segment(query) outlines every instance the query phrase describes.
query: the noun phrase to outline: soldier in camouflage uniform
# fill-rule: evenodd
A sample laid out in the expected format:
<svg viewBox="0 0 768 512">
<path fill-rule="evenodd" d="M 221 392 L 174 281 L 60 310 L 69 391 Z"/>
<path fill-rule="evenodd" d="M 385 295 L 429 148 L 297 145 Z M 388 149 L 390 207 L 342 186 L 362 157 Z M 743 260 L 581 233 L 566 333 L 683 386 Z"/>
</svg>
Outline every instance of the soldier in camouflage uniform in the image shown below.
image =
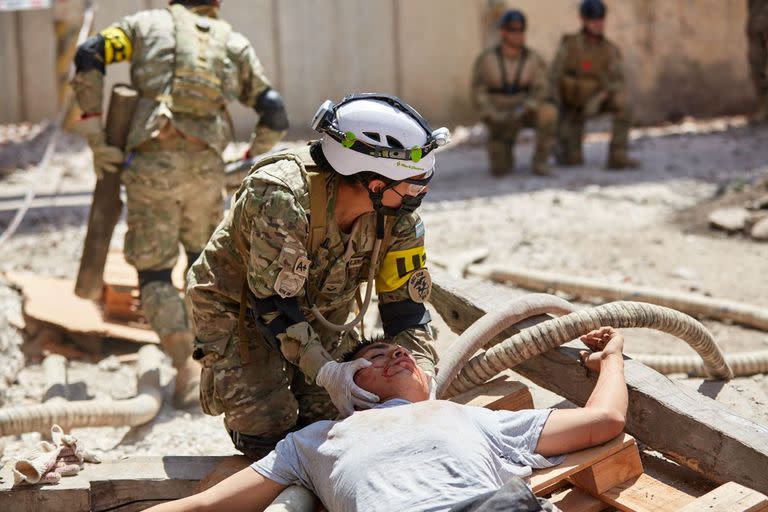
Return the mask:
<svg viewBox="0 0 768 512">
<path fill-rule="evenodd" d="M 762 122 L 768 119 L 768 0 L 748 0 L 748 17 L 747 24 L 748 50 L 748 60 L 758 102 L 757 108 L 752 117 L 754 122 Z"/>
<path fill-rule="evenodd" d="M 434 170 L 434 148 L 448 141 L 445 128 L 433 132 L 419 114 L 396 98 L 378 95 L 353 95 L 334 106 L 329 100 L 321 106 L 313 126 L 325 136 L 302 151 L 278 154 L 257 162 L 234 196 L 231 209 L 188 274 L 187 299 L 191 304 L 196 334 L 194 358 L 202 360 L 201 401 L 204 412 L 212 415 L 225 414 L 225 425 L 236 447 L 250 457 L 264 456 L 287 432 L 316 420 L 350 414 L 354 408 L 366 408 L 379 399 L 356 386 L 352 379 L 357 370 L 368 365 L 367 361 L 337 362 L 359 342 L 354 320 L 345 325 L 362 282 L 375 283 L 385 333 L 413 353 L 422 368 L 433 375 L 436 356 L 428 323 L 431 319 L 424 305 L 432 285 L 425 267 L 424 226 L 416 212 Z"/>
<path fill-rule="evenodd" d="M 584 124 L 587 119 L 603 113 L 611 113 L 613 117 L 613 131 L 606 168 L 611 169 L 622 169 L 638 167 L 639 163 L 628 156 L 628 141 L 632 115 L 627 93 L 620 51 L 603 35 L 606 8 L 601 0 L 583 0 L 580 10 L 583 29 L 578 33 L 564 36 L 553 62 L 551 76 L 553 91 L 560 109 L 556 155 L 561 165 L 580 165 L 584 162 L 582 150 Z"/>
<path fill-rule="evenodd" d="M 171 281 L 171 271 L 178 257 L 179 243 L 183 245 L 189 265 L 197 258 L 221 217 L 224 174 L 222 152 L 232 136 L 226 101 L 234 99 L 254 108 L 261 115 L 252 137 L 249 152 L 260 153 L 270 149 L 283 135 L 288 125 L 281 97 L 271 87 L 249 42 L 218 17 L 218 0 L 175 1 L 166 9 L 142 11 L 121 20 L 80 45 L 76 54 L 76 74 L 73 84 L 79 104 L 84 113 L 77 128 L 87 139 L 93 151 L 95 173 L 115 172 L 123 165 L 122 180 L 127 192 L 127 232 L 125 240 L 125 257 L 138 270 L 142 307 L 150 325 L 157 332 L 163 348 L 177 369 L 175 402 L 180 406 L 192 405 L 198 401 L 199 365 L 191 359 L 193 336 L 183 300 Z M 105 65 L 122 61 L 131 61 L 131 82 L 141 95 L 129 132 L 126 149 L 130 154 L 126 160 L 120 149 L 107 145 L 101 122 Z"/>
<path fill-rule="evenodd" d="M 557 109 L 550 100 L 550 91 L 546 65 L 543 59 L 533 50 L 525 46 L 526 18 L 520 10 L 509 10 L 499 19 L 500 44 L 483 52 L 475 61 L 472 88 L 474 104 L 480 111 L 489 133 L 488 150 L 492 175 L 503 175 L 514 167 L 514 145 L 520 127 L 536 128 L 537 140 L 531 168 L 535 174 L 550 175 L 549 159 L 555 138 L 557 118 Z"/>
</svg>

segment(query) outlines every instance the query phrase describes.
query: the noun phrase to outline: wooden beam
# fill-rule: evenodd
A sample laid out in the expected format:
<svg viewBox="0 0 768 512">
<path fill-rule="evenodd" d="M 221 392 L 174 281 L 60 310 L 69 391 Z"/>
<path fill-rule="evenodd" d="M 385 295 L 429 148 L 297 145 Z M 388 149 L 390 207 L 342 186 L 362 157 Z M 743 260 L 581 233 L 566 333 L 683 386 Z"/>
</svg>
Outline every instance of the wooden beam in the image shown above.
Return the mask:
<svg viewBox="0 0 768 512">
<path fill-rule="evenodd" d="M 89 464 L 76 476 L 63 478 L 58 485 L 40 485 L 12 488 L 13 478 L 9 463 L 0 473 L 0 510 L 7 512 L 35 510 L 47 511 L 58 510 L 91 510 L 96 511 L 142 509 L 158 502 L 173 500 L 188 496 L 196 492 L 201 481 L 209 485 L 223 478 L 213 472 L 226 468 L 236 471 L 248 464 L 247 458 L 240 456 L 167 456 L 163 457 L 133 457 L 116 461 L 107 461 L 100 464 Z"/>
<path fill-rule="evenodd" d="M 631 436 L 624 434 L 604 444 L 591 448 L 568 454 L 562 463 L 553 467 L 534 471 L 530 480 L 531 487 L 537 495 L 547 494 L 570 476 L 579 472 L 598 462 L 609 458 L 629 447 L 636 447 L 635 441 Z"/>
<path fill-rule="evenodd" d="M 451 398 L 453 402 L 488 408 L 492 410 L 505 410 L 514 411 L 533 408 L 533 401 L 532 396 L 527 386 L 507 375 L 501 375 L 483 385 Z"/>
<path fill-rule="evenodd" d="M 638 439 L 714 482 L 723 483 L 732 480 L 762 492 L 768 491 L 768 428 L 738 416 L 719 403 L 671 380 L 638 362 L 626 360 L 625 375 L 629 391 L 629 407 L 626 430 Z M 432 296 L 430 301 L 454 332 L 461 332 L 485 313 L 495 310 L 519 295 L 502 286 L 453 278 L 442 272 L 434 271 Z M 513 370 L 545 388 L 579 405 L 585 404 L 596 382 L 596 375 L 586 375 L 584 369 L 578 363 L 578 349 L 565 347 L 545 353 L 521 363 Z M 505 336 L 510 336 L 518 330 L 514 328 L 506 330 Z M 548 318 L 540 317 L 529 321 L 528 325 Z"/>
<path fill-rule="evenodd" d="M 620 484 L 601 494 L 599 498 L 619 510 L 627 512 L 677 512 L 682 508 L 694 501 L 694 497 L 687 494 L 657 480 L 645 474 L 641 474 L 637 477 Z M 695 509 L 700 512 L 707 509 Z"/>
<path fill-rule="evenodd" d="M 687 506 L 680 509 L 680 512 L 763 512 L 768 510 L 768 497 L 758 492 L 740 485 L 734 482 L 729 482 L 708 493 L 692 502 Z"/>
<path fill-rule="evenodd" d="M 569 479 L 575 485 L 587 491 L 593 495 L 599 495 L 614 487 L 642 474 L 643 468 L 637 446 L 634 444 L 623 449 L 609 458 L 598 462 L 572 475 Z"/>
</svg>

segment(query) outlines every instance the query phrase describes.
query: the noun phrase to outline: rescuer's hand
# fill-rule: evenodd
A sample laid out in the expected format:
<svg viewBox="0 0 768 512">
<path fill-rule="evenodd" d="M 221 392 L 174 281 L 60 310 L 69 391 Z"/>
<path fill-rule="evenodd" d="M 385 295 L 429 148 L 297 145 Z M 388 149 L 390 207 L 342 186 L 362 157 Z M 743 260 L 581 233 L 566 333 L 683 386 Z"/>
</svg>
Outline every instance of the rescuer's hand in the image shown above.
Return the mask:
<svg viewBox="0 0 768 512">
<path fill-rule="evenodd" d="M 361 409 L 368 409 L 379 403 L 379 397 L 359 387 L 354 381 L 354 376 L 359 370 L 371 366 L 371 362 L 362 358 L 349 362 L 340 363 L 333 361 L 329 361 L 322 366 L 317 374 L 316 383 L 327 390 L 332 401 L 339 411 L 342 417 L 346 417 L 352 414 L 356 408 Z"/>
<path fill-rule="evenodd" d="M 86 138 L 93 153 L 94 163 L 94 170 L 98 179 L 102 178 L 105 172 L 118 172 L 124 160 L 124 156 L 123 151 L 116 147 L 108 145 L 105 139 L 105 135 L 101 123 L 101 118 L 99 114 L 82 119 L 76 123 L 74 130 Z"/>
</svg>

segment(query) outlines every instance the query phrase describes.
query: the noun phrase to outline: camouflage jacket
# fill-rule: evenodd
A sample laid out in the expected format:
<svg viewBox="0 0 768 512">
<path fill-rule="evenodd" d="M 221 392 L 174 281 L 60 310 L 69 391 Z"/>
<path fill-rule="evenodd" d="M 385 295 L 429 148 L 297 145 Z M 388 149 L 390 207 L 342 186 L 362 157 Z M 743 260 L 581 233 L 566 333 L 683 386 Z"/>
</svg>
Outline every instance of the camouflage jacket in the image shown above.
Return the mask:
<svg viewBox="0 0 768 512">
<path fill-rule="evenodd" d="M 625 84 L 621 53 L 618 48 L 605 38 L 596 39 L 588 36 L 582 31 L 578 33 L 563 36 L 560 46 L 553 61 L 551 73 L 552 92 L 558 103 L 569 107 L 583 107 L 594 94 L 602 91 L 613 93 L 624 92 Z"/>
<path fill-rule="evenodd" d="M 525 48 L 526 56 L 520 74 L 519 86 L 520 92 L 516 94 L 503 93 L 506 75 L 506 85 L 513 85 L 520 62 L 520 58 L 510 59 L 502 54 L 499 45 L 486 50 L 478 56 L 474 65 L 472 83 L 472 98 L 476 107 L 480 110 L 482 115 L 485 116 L 495 111 L 510 111 L 522 105 L 535 110 L 540 103 L 550 98 L 550 90 L 546 64 L 542 57 L 536 52 L 529 48 Z"/>
<path fill-rule="evenodd" d="M 156 121 L 159 115 L 169 114 L 157 100 L 166 90 L 174 77 L 174 59 L 176 52 L 176 41 L 173 16 L 168 8 L 142 11 L 126 17 L 101 32 L 105 40 L 105 64 L 130 60 L 131 83 L 140 91 L 141 96 L 131 127 L 126 148 L 128 150 L 157 135 L 158 127 Z M 225 44 L 226 56 L 220 78 L 223 98 L 227 100 L 238 100 L 246 106 L 254 107 L 258 97 L 270 84 L 250 42 L 242 35 L 232 30 L 226 22 L 206 17 L 204 8 L 189 8 L 194 13 L 229 33 Z M 220 108 L 206 118 L 173 112 L 171 125 L 183 134 L 204 141 L 220 154 L 232 137 L 231 121 L 225 108 Z M 73 83 L 80 106 L 85 113 L 102 112 L 104 75 L 95 69 L 77 74 Z"/>
<path fill-rule="evenodd" d="M 315 254 L 309 254 L 308 241 L 310 206 L 308 185 L 299 165 L 293 159 L 279 159 L 248 175 L 234 196 L 232 207 L 209 241 L 201 256 L 188 272 L 187 296 L 192 308 L 198 348 L 222 355 L 237 330 L 242 285 L 246 278 L 250 292 L 258 298 L 280 295 L 298 297 L 302 312 L 314 330 L 303 339 L 280 336 L 281 351 L 288 361 L 298 366 L 310 380 L 314 380 L 318 369 L 301 360 L 312 344 L 319 343 L 336 360 L 352 347 L 343 345 L 346 337 L 325 328 L 315 320 L 310 310 L 314 304 L 329 321 L 343 324 L 354 306 L 356 290 L 368 277 L 375 238 L 375 214 L 364 214 L 356 219 L 349 234 L 344 234 L 332 219 L 339 180 L 338 175 L 330 174 L 327 186 L 328 200 L 328 221 L 325 238 Z M 394 225 L 388 246 L 382 248 L 376 275 L 376 287 L 380 306 L 410 299 L 409 282 L 415 271 L 426 263 L 423 223 L 417 214 L 401 217 Z M 395 341 L 411 350 L 420 366 L 433 374 L 436 355 L 430 334 L 422 329 L 407 329 L 395 335 Z"/>
</svg>

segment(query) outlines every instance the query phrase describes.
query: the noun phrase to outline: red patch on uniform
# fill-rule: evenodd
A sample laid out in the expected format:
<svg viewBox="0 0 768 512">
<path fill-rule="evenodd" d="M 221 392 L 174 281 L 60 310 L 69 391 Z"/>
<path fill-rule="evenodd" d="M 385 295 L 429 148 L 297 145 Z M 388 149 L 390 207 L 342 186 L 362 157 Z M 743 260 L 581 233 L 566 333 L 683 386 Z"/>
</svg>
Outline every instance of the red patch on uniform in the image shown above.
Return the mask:
<svg viewBox="0 0 768 512">
<path fill-rule="evenodd" d="M 590 71 L 592 67 L 592 61 L 588 60 L 584 60 L 581 64 L 582 66 L 582 70 L 586 72 Z"/>
</svg>

